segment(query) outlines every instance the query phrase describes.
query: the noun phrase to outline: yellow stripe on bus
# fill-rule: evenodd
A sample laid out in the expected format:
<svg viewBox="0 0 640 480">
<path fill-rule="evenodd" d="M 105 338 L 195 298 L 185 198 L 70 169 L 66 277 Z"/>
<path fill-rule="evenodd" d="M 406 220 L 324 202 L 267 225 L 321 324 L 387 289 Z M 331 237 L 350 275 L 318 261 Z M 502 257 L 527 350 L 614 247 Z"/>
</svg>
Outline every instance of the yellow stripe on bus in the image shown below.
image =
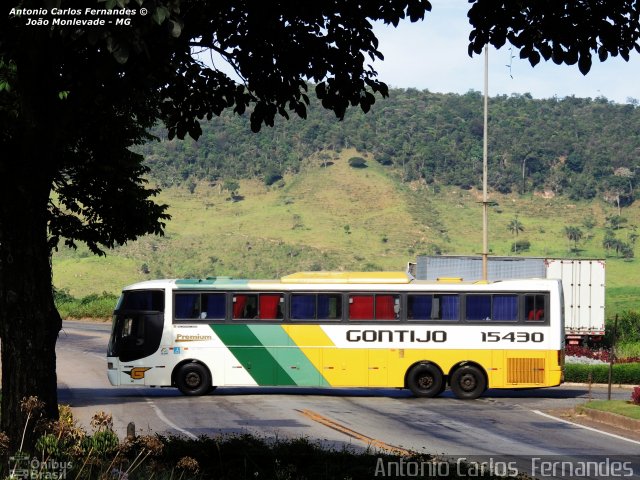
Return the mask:
<svg viewBox="0 0 640 480">
<path fill-rule="evenodd" d="M 289 275 L 281 277 L 281 283 L 320 284 L 405 284 L 410 283 L 410 279 L 405 272 L 389 271 L 391 272 L 352 272 L 314 271 L 312 272 L 299 272 Z"/>
</svg>

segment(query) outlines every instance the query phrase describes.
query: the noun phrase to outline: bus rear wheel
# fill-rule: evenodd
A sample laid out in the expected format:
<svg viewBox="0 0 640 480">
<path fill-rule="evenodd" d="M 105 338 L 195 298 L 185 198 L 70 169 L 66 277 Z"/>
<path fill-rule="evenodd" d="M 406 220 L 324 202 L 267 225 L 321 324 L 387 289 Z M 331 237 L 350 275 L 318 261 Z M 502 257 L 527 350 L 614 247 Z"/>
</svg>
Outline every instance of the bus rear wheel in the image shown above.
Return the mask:
<svg viewBox="0 0 640 480">
<path fill-rule="evenodd" d="M 468 400 L 478 398 L 487 389 L 487 383 L 484 373 L 477 367 L 470 365 L 466 365 L 455 370 L 450 379 L 450 386 L 452 391 L 457 398 Z"/>
<path fill-rule="evenodd" d="M 206 367 L 198 363 L 188 363 L 181 366 L 176 375 L 176 384 L 178 388 L 184 395 L 195 396 L 204 395 L 212 390 L 210 375 Z"/>
<path fill-rule="evenodd" d="M 407 377 L 407 386 L 416 397 L 424 397 L 429 398 L 434 397 L 442 393 L 443 389 L 444 380 L 439 368 L 432 364 L 426 363 L 416 365 L 409 370 Z"/>
</svg>

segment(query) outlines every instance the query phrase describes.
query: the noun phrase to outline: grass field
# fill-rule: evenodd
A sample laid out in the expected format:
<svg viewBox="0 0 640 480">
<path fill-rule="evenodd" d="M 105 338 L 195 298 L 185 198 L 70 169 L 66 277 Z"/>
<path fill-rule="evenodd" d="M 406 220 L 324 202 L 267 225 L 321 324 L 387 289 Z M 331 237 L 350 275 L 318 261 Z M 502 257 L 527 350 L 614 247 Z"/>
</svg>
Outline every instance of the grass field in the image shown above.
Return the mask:
<svg viewBox="0 0 640 480">
<path fill-rule="evenodd" d="M 186 188 L 173 188 L 163 191 L 158 201 L 169 204 L 170 220 L 164 237 L 145 237 L 109 252 L 106 257 L 95 257 L 82 247 L 76 251 L 63 248 L 53 256 L 54 285 L 76 296 L 105 292 L 116 293 L 125 285 L 149 278 L 227 275 L 249 278 L 273 278 L 300 270 L 402 270 L 420 254 L 477 254 L 481 248 L 481 209 L 479 192 L 401 183 L 389 170 L 372 159 L 347 149 L 340 154 L 332 154 L 331 164 L 325 168 L 317 157 L 309 159 L 300 173 L 268 187 L 259 181 L 241 181 L 235 202 L 216 185 L 199 184 L 192 195 Z M 489 209 L 490 247 L 494 255 L 509 255 L 512 241 L 527 239 L 532 245 L 526 256 L 572 257 L 577 255 L 563 231 L 566 225 L 578 226 L 584 234 L 577 253 L 583 258 L 605 258 L 607 253 L 602 246 L 606 217 L 617 214 L 616 208 L 599 200 L 588 203 L 572 202 L 562 198 L 545 198 L 535 195 L 500 195 L 492 193 L 489 198 L 497 203 Z M 626 261 L 613 255 L 607 258 L 607 316 L 626 309 L 640 310 L 640 259 Z M 635 204 L 621 211 L 628 223 L 615 234 L 625 242 L 640 222 L 640 206 Z M 366 157 L 368 167 L 358 169 L 348 166 L 348 159 L 356 155 Z M 516 237 L 506 227 L 516 216 L 525 229 Z"/>
<path fill-rule="evenodd" d="M 624 400 L 613 400 L 609 401 L 601 400 L 591 401 L 585 404 L 583 407 L 617 414 L 640 420 L 640 406 L 636 405 Z"/>
</svg>

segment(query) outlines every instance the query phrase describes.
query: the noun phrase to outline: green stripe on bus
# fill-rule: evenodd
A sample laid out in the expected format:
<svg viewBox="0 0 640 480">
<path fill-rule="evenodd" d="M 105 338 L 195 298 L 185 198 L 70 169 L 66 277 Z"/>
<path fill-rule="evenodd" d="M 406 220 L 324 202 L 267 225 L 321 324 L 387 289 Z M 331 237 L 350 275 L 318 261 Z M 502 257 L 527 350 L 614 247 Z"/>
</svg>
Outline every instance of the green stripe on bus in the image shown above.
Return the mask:
<svg viewBox="0 0 640 480">
<path fill-rule="evenodd" d="M 214 332 L 253 378 L 258 385 L 297 385 L 287 371 L 282 368 L 273 355 L 261 342 L 251 330 L 249 326 L 241 324 L 237 325 L 223 324 L 210 326 Z M 281 329 L 278 324 L 271 327 Z"/>
<path fill-rule="evenodd" d="M 280 325 L 251 325 L 249 328 L 257 338 L 265 347 L 283 370 L 287 372 L 297 386 L 329 386 L 329 384 L 320 373 L 313 364 L 294 342 L 293 340 Z"/>
</svg>

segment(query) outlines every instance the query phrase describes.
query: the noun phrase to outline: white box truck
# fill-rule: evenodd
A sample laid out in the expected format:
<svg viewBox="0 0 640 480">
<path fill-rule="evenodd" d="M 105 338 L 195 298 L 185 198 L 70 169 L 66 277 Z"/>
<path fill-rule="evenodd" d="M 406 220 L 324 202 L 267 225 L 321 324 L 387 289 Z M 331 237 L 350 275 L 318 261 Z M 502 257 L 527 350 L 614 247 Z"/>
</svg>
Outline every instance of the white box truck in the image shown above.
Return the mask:
<svg viewBox="0 0 640 480">
<path fill-rule="evenodd" d="M 519 278 L 539 278 L 560 279 L 563 285 L 565 313 L 565 336 L 567 344 L 581 345 L 587 342 L 594 343 L 601 341 L 605 333 L 605 261 L 601 259 L 568 259 L 529 257 L 488 257 L 488 280 L 492 281 Z M 467 281 L 482 280 L 482 258 L 478 256 L 418 256 L 416 264 L 410 264 L 409 272 L 419 280 L 433 280 L 444 277 L 460 277 Z"/>
</svg>

